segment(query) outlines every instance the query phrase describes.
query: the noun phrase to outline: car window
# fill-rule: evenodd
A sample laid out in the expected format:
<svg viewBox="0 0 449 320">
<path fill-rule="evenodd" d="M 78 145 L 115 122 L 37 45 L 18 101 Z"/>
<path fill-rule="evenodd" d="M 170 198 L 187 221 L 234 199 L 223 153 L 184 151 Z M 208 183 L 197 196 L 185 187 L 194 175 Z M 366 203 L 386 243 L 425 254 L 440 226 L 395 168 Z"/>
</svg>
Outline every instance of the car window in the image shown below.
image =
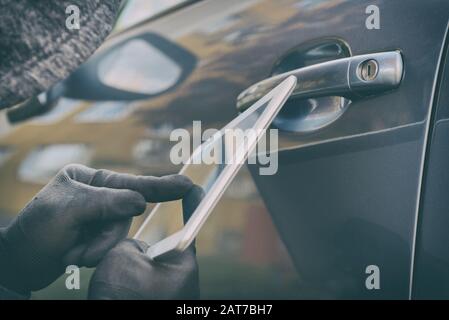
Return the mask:
<svg viewBox="0 0 449 320">
<path fill-rule="evenodd" d="M 98 102 L 93 104 L 87 109 L 78 114 L 74 118 L 75 123 L 101 123 L 114 122 L 122 120 L 129 116 L 132 112 L 132 111 L 138 106 L 134 103 L 115 101 L 108 101 L 104 102 Z"/>
<path fill-rule="evenodd" d="M 150 0 L 152 1 L 144 0 L 128 0 L 125 5 L 115 27 L 115 31 L 119 31 L 129 27 L 162 12 L 171 8 L 178 5 L 186 2 L 190 0 Z"/>
<path fill-rule="evenodd" d="M 56 106 L 49 111 L 40 116 L 34 118 L 32 123 L 36 125 L 48 125 L 57 123 L 68 116 L 76 111 L 82 105 L 82 101 L 65 98 L 61 98 L 57 103 Z"/>
<path fill-rule="evenodd" d="M 90 165 L 92 156 L 92 151 L 90 147 L 84 144 L 53 144 L 51 145 L 39 146 L 30 152 L 20 165 L 18 172 L 18 178 L 23 182 L 39 184 L 45 184 L 63 167 L 68 164 L 75 163 L 86 165 Z"/>
<path fill-rule="evenodd" d="M 10 158 L 13 153 L 13 152 L 12 148 L 3 146 L 0 146 L 0 166 L 1 166 Z"/>
</svg>

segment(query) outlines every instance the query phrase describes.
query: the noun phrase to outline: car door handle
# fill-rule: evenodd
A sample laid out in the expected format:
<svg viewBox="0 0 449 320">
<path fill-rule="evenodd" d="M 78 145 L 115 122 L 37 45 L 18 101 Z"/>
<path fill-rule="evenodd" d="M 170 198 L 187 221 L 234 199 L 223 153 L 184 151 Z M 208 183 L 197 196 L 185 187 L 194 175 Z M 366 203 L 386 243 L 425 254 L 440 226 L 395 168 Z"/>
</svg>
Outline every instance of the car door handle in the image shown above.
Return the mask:
<svg viewBox="0 0 449 320">
<path fill-rule="evenodd" d="M 401 81 L 403 73 L 403 61 L 400 51 L 385 52 L 361 55 L 329 61 L 297 69 L 271 77 L 253 85 L 241 93 L 237 99 L 237 109 L 241 112 L 250 106 L 290 75 L 296 76 L 298 81 L 291 97 L 304 99 L 328 96 L 340 96 L 345 97 L 351 100 L 360 97 L 374 95 L 398 87 Z"/>
</svg>

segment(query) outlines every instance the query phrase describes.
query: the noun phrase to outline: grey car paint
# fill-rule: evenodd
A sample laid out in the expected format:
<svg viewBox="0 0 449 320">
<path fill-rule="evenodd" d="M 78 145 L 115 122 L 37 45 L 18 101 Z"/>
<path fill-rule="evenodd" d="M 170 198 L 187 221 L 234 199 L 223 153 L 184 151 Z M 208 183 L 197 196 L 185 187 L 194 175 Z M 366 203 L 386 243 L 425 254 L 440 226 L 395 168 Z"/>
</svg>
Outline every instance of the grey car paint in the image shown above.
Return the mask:
<svg viewBox="0 0 449 320">
<path fill-rule="evenodd" d="M 449 299 L 449 253 L 448 249 L 449 207 L 449 199 L 447 192 L 449 185 L 449 179 L 447 167 L 449 156 L 448 152 L 449 148 L 448 140 L 449 130 L 449 90 L 449 69 L 447 44 L 446 43 L 445 64 L 441 68 L 441 73 L 433 116 L 429 133 L 429 141 L 427 147 L 427 157 L 423 183 L 423 200 L 418 221 L 415 262 L 415 271 L 413 279 L 413 298 L 422 299 Z"/>
<path fill-rule="evenodd" d="M 281 133 L 278 173 L 272 176 L 258 176 L 252 168 L 254 178 L 304 283 L 303 289 L 307 297 L 330 298 L 408 298 L 410 294 L 415 242 L 415 230 L 421 191 L 421 182 L 429 123 L 435 83 L 449 16 L 449 1 L 351 1 L 347 0 L 303 1 L 210 0 L 200 2 L 119 35 L 111 40 L 111 44 L 133 34 L 155 32 L 183 46 L 181 38 L 201 34 L 201 42 L 197 47 L 188 47 L 198 57 L 198 64 L 192 75 L 174 92 L 167 94 L 165 108 L 141 112 L 141 121 L 156 123 L 169 116 L 177 126 L 185 126 L 197 119 L 207 124 L 223 124 L 235 115 L 235 102 L 238 94 L 251 85 L 268 77 L 286 53 L 311 41 L 337 39 L 347 44 L 351 55 L 364 54 L 399 49 L 404 57 L 405 72 L 401 86 L 395 91 L 352 102 L 338 119 L 324 128 L 308 134 Z M 381 26 L 379 30 L 369 30 L 365 28 L 366 7 L 373 4 L 379 6 Z M 379 266 L 381 290 L 367 290 L 365 268 L 370 265 Z M 206 59 L 202 53 L 218 44 L 229 49 L 215 52 Z M 207 32 L 213 26 L 218 27 L 215 32 Z"/>
</svg>

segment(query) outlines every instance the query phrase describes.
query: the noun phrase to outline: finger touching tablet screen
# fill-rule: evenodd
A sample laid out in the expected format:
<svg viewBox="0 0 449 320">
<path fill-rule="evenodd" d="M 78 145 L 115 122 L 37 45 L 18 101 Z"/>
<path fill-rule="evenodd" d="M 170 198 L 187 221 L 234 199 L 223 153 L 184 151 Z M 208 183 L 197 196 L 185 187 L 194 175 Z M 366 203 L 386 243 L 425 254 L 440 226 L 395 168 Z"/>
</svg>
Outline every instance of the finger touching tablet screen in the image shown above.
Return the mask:
<svg viewBox="0 0 449 320">
<path fill-rule="evenodd" d="M 196 184 L 203 188 L 205 195 L 183 227 L 175 231 L 170 235 L 161 239 L 157 239 L 155 228 L 158 216 L 170 216 L 170 213 L 177 213 L 180 217 L 182 210 L 180 201 L 161 203 L 156 206 L 138 230 L 134 238 L 145 241 L 150 244 L 147 254 L 152 258 L 156 258 L 184 251 L 193 241 L 199 232 L 217 203 L 241 167 L 246 161 L 248 157 L 255 149 L 257 144 L 290 95 L 296 85 L 296 77 L 290 76 L 222 129 L 216 132 L 195 150 L 179 173 L 188 177 Z"/>
</svg>

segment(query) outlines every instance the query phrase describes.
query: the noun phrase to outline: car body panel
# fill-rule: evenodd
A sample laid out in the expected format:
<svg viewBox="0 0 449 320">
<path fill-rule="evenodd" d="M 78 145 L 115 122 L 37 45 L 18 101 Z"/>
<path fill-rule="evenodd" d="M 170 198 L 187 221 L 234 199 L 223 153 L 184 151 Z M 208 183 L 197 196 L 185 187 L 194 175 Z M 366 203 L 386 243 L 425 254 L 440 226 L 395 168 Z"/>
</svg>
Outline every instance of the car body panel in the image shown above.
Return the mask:
<svg viewBox="0 0 449 320">
<path fill-rule="evenodd" d="M 449 118 L 449 57 L 446 44 L 444 65 L 441 66 L 441 75 L 435 104 L 435 108 L 429 132 L 429 142 L 427 148 L 427 157 L 423 183 L 423 194 L 418 223 L 412 293 L 415 299 L 449 299 L 449 252 L 447 246 L 449 240 L 447 231 L 449 227 L 448 213 L 449 207 L 449 199 L 447 192 L 449 185 L 449 179 L 447 167 L 449 156 L 448 152 Z"/>
</svg>

